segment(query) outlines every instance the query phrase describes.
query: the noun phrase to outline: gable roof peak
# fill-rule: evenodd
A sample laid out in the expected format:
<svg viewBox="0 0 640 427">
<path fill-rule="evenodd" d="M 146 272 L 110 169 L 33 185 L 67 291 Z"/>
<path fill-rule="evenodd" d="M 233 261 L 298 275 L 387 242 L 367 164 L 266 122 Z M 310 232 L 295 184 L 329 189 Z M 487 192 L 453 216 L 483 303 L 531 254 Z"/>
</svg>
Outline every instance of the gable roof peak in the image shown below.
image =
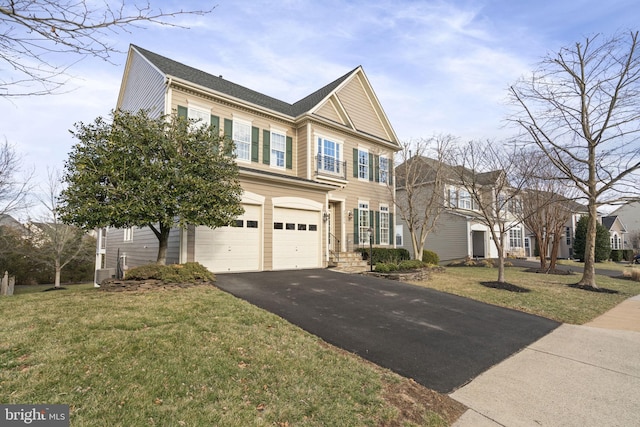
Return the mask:
<svg viewBox="0 0 640 427">
<path fill-rule="evenodd" d="M 216 76 L 142 48 L 131 43 L 130 48 L 136 51 L 145 58 L 164 75 L 178 78 L 217 92 L 293 117 L 297 117 L 311 109 L 352 75 L 362 69 L 361 65 L 357 67 L 330 83 L 292 104 L 264 94 L 224 79 L 222 75 Z"/>
</svg>

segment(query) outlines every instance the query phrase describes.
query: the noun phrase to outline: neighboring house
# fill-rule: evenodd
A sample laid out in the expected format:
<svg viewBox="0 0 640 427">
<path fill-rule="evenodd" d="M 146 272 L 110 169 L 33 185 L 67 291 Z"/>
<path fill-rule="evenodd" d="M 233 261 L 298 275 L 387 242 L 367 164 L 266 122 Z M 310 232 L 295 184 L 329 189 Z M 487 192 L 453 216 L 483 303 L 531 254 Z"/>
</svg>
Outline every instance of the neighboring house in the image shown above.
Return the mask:
<svg viewBox="0 0 640 427">
<path fill-rule="evenodd" d="M 564 226 L 564 235 L 558 248 L 558 253 L 557 257 L 560 259 L 568 259 L 573 258 L 574 251 L 573 248 L 575 237 L 575 232 L 577 224 L 581 217 L 588 215 L 588 207 L 570 199 L 566 199 L 561 202 L 571 211 L 571 215 Z M 536 240 L 535 235 L 525 228 L 525 232 L 526 234 L 524 242 L 525 248 L 525 257 L 533 257 L 537 256 L 535 248 L 536 248 Z M 551 247 L 549 247 L 547 252 L 550 256 Z"/>
<path fill-rule="evenodd" d="M 640 250 L 640 202 L 628 202 L 609 214 L 612 216 L 617 216 L 622 223 L 626 226 L 627 234 L 627 243 L 625 246 L 626 249 Z"/>
<path fill-rule="evenodd" d="M 11 216 L 7 214 L 0 214 L 0 227 L 5 227 L 19 231 L 22 235 L 26 235 L 28 233 L 24 226 L 17 220 Z"/>
<path fill-rule="evenodd" d="M 602 225 L 606 227 L 610 234 L 610 241 L 612 250 L 632 249 L 627 240 L 627 230 L 621 220 L 619 216 L 615 215 L 610 216 L 605 216 L 601 218 Z"/>
<path fill-rule="evenodd" d="M 214 125 L 235 143 L 244 212 L 232 226 L 213 229 L 202 226 L 172 229 L 167 256 L 167 263 L 199 262 L 214 272 L 275 270 L 326 267 L 332 254 L 352 250 L 358 245 L 368 245 L 370 229 L 375 246 L 394 247 L 394 214 L 392 178 L 394 153 L 399 150 L 398 139 L 362 68 L 358 67 L 306 97 L 292 104 L 268 96 L 138 47 L 131 46 L 129 52 L 117 104 L 118 109 L 133 111 L 145 109 L 155 116 L 174 113 Z M 149 229 L 133 228 L 129 229 L 110 229 L 99 234 L 96 267 L 114 269 L 118 252 L 123 264 L 129 267 L 155 262 L 158 246 L 157 239 Z"/>
<path fill-rule="evenodd" d="M 446 166 L 441 175 L 443 183 L 437 186 L 434 182 L 435 170 L 440 166 L 437 160 L 420 156 L 414 156 L 406 162 L 423 162 L 419 168 L 422 178 L 413 184 L 427 187 L 424 199 L 432 191 L 439 191 L 444 209 L 440 214 L 434 230 L 426 238 L 424 249 L 436 252 L 442 261 L 467 258 L 498 258 L 498 250 L 492 238 L 490 229 L 483 221 L 474 197 L 460 182 L 460 166 Z M 505 255 L 523 256 L 525 251 L 524 240 L 524 226 L 515 224 L 518 220 L 509 212 L 505 212 L 505 219 L 509 228 L 505 240 Z M 485 204 L 493 197 L 496 180 L 500 179 L 503 174 L 499 171 L 475 174 L 476 181 L 481 191 L 479 197 Z M 408 224 L 399 216 L 397 228 L 404 233 L 397 239 L 402 242 L 402 246 L 414 256 Z M 398 203 L 405 203 L 405 190 L 398 177 L 396 192 Z M 403 176 L 405 163 L 396 168 L 397 177 Z M 473 171 L 465 170 L 470 176 Z"/>
</svg>

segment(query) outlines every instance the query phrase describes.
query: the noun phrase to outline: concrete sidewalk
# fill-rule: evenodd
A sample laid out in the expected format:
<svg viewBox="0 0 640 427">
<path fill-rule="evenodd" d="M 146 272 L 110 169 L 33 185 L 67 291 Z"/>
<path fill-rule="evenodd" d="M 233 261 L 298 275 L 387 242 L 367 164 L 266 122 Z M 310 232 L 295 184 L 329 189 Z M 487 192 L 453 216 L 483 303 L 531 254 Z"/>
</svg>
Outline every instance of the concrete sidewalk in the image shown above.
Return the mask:
<svg viewBox="0 0 640 427">
<path fill-rule="evenodd" d="M 638 425 L 640 412 L 640 295 L 625 301 L 591 322 L 581 326 L 565 324 L 508 359 L 490 369 L 450 395 L 467 406 L 469 410 L 455 423 L 454 427 L 513 426 L 623 426 Z"/>
</svg>

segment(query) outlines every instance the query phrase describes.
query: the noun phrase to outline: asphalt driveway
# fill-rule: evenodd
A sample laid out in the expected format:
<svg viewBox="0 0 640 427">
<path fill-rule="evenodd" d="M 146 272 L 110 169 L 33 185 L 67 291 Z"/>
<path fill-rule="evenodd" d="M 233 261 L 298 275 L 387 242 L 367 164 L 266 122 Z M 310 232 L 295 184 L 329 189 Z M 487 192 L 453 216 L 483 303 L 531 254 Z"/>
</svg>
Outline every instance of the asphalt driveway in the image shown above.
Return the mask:
<svg viewBox="0 0 640 427">
<path fill-rule="evenodd" d="M 222 289 L 257 306 L 276 314 L 330 343 L 410 378 L 427 387 L 443 393 L 450 393 L 493 366 L 537 340 L 560 325 L 555 321 L 400 282 L 359 275 L 346 274 L 325 269 L 225 274 L 217 274 L 217 286 Z"/>
</svg>

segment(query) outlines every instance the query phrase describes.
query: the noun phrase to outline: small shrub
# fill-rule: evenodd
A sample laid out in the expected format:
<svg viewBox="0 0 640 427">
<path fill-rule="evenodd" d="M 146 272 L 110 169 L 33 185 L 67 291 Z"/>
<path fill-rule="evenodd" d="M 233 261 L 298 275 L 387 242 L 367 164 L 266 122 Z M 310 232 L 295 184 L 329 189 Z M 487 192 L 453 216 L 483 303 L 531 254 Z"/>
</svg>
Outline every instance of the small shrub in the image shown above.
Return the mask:
<svg viewBox="0 0 640 427">
<path fill-rule="evenodd" d="M 407 260 L 410 259 L 410 254 L 406 249 L 402 248 L 373 248 L 373 264 L 382 263 L 398 263 L 403 260 Z M 370 249 L 362 247 L 356 249 L 356 252 L 361 253 L 363 260 L 368 260 L 369 258 Z"/>
<path fill-rule="evenodd" d="M 619 250 L 611 250 L 610 257 L 611 261 L 615 262 L 619 262 L 622 261 L 623 257 L 623 251 L 618 249 Z"/>
<path fill-rule="evenodd" d="M 635 269 L 631 271 L 631 279 L 637 282 L 640 282 L 640 270 Z"/>
<path fill-rule="evenodd" d="M 466 259 L 464 263 L 465 266 L 475 266 L 478 264 L 472 259 Z"/>
<path fill-rule="evenodd" d="M 213 273 L 209 272 L 205 267 L 198 263 L 191 262 L 183 264 L 163 265 L 151 264 L 133 268 L 127 271 L 126 276 L 126 280 L 148 280 L 152 279 L 159 280 L 165 283 L 189 283 L 210 282 L 215 281 L 215 277 Z"/>
<path fill-rule="evenodd" d="M 624 250 L 623 251 L 623 259 L 626 261 L 632 261 L 632 260 L 634 256 L 634 251 L 631 249 L 626 249 Z"/>
<path fill-rule="evenodd" d="M 481 261 L 479 265 L 483 267 L 489 268 L 493 268 L 494 266 L 492 261 L 487 259 L 485 259 Z"/>
<path fill-rule="evenodd" d="M 504 264 L 505 267 L 513 267 L 513 263 L 509 261 L 506 261 Z"/>
<path fill-rule="evenodd" d="M 422 260 L 423 262 L 434 265 L 438 265 L 439 263 L 439 258 L 438 254 L 432 251 L 426 250 L 423 251 Z"/>
<path fill-rule="evenodd" d="M 375 263 L 374 271 L 376 272 L 383 273 L 387 273 L 391 272 L 398 271 L 399 268 L 397 264 L 391 263 L 377 263 L 376 265 Z"/>
<path fill-rule="evenodd" d="M 423 268 L 428 266 L 428 264 L 423 262 L 419 260 L 407 260 L 400 262 L 398 265 L 399 270 L 413 270 Z"/>
</svg>

